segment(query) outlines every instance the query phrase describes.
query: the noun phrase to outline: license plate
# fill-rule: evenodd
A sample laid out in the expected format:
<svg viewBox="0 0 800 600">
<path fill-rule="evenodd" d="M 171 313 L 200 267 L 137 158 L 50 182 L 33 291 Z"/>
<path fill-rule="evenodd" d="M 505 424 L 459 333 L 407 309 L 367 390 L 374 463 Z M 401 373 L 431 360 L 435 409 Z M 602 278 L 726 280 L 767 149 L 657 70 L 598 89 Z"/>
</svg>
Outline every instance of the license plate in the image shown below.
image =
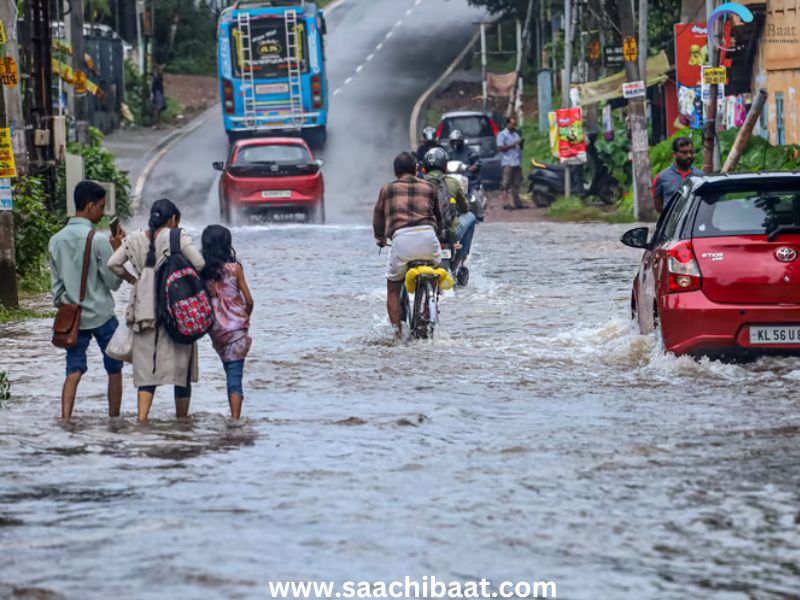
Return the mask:
<svg viewBox="0 0 800 600">
<path fill-rule="evenodd" d="M 449 259 L 452 257 L 452 253 L 451 249 L 447 248 L 441 250 L 441 258 L 444 259 Z"/>
<path fill-rule="evenodd" d="M 255 88 L 256 94 L 284 94 L 289 92 L 288 84 L 285 83 L 281 84 L 264 84 L 256 85 Z"/>
<path fill-rule="evenodd" d="M 749 331 L 750 335 L 750 343 L 754 345 L 785 344 L 795 344 L 800 345 L 800 326 L 762 326 L 758 327 L 750 327 Z"/>
<path fill-rule="evenodd" d="M 268 198 L 272 199 L 277 198 L 291 198 L 291 191 L 287 190 L 268 190 L 266 191 L 262 191 L 262 198 Z"/>
</svg>

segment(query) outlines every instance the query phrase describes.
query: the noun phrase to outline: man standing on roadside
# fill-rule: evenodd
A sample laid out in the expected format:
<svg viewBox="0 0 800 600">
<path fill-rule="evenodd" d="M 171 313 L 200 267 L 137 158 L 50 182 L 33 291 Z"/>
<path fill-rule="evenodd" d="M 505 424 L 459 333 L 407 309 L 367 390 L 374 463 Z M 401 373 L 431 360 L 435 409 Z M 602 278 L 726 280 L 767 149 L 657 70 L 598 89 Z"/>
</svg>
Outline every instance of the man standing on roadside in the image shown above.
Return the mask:
<svg viewBox="0 0 800 600">
<path fill-rule="evenodd" d="M 686 137 L 679 137 L 674 140 L 672 145 L 673 153 L 673 163 L 657 175 L 653 182 L 652 189 L 652 194 L 656 210 L 661 213 L 668 207 L 673 195 L 678 191 L 686 178 L 690 176 L 704 176 L 703 171 L 693 166 L 694 154 L 693 140 Z"/>
<path fill-rule="evenodd" d="M 437 235 L 443 227 L 436 188 L 415 176 L 417 163 L 412 153 L 403 152 L 394 159 L 394 170 L 397 180 L 383 185 L 374 209 L 373 220 L 374 236 L 379 247 L 387 246 L 387 240 L 392 240 L 386 276 L 387 280 L 387 312 L 397 338 L 401 336 L 401 319 L 400 296 L 409 261 L 426 260 L 439 264 L 441 254 L 440 243 Z"/>
<path fill-rule="evenodd" d="M 508 120 L 505 128 L 497 135 L 497 148 L 501 155 L 502 178 L 501 189 L 504 193 L 506 203 L 503 208 L 509 210 L 529 208 L 521 202 L 519 190 L 522 180 L 521 153 L 524 142 L 517 130 L 517 118 L 512 115 Z M 507 201 L 510 193 L 513 205 Z"/>
<path fill-rule="evenodd" d="M 104 365 L 108 376 L 108 393 L 109 417 L 119 417 L 122 393 L 122 363 L 105 355 L 105 349 L 116 329 L 118 323 L 114 313 L 114 301 L 110 291 L 118 289 L 122 281 L 108 269 L 107 264 L 113 250 L 121 245 L 124 234 L 121 226 L 115 235 L 108 239 L 101 235 L 94 235 L 91 246 L 85 297 L 82 303 L 80 330 L 77 345 L 66 350 L 66 377 L 62 392 L 62 417 L 68 420 L 71 416 L 78 385 L 82 376 L 87 370 L 87 349 L 92 337 L 96 339 L 103 354 Z M 56 307 L 66 304 L 79 304 L 84 252 L 89 234 L 103 216 L 106 202 L 106 193 L 103 187 L 92 181 L 82 181 L 75 187 L 74 198 L 76 213 L 65 227 L 49 240 L 49 254 L 53 300 Z"/>
</svg>

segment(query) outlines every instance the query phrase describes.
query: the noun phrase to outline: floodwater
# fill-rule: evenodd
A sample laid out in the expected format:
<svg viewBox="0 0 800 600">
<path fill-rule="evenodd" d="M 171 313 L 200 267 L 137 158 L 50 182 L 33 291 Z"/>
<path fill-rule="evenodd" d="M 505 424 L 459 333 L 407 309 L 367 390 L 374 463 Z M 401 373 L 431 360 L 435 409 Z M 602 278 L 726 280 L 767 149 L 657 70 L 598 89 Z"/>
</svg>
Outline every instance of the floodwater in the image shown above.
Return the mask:
<svg viewBox="0 0 800 600">
<path fill-rule="evenodd" d="M 121 419 L 105 418 L 104 377 L 94 348 L 70 425 L 57 420 L 64 356 L 48 344 L 49 320 L 33 320 L 0 328 L 0 368 L 11 372 L 14 396 L 0 410 L 0 597 L 94 599 L 201 599 L 266 598 L 268 580 L 394 580 L 435 575 L 438 579 L 556 581 L 560 598 L 796 598 L 800 593 L 800 429 L 798 392 L 800 360 L 768 358 L 742 366 L 663 355 L 651 338 L 636 334 L 628 319 L 628 297 L 639 254 L 618 243 L 623 226 L 539 224 L 483 224 L 477 232 L 469 288 L 447 294 L 441 302 L 442 322 L 433 341 L 393 343 L 384 313 L 383 263 L 366 226 L 237 226 L 233 238 L 254 292 L 253 349 L 246 368 L 244 420 L 239 424 L 228 422 L 222 369 L 206 339 L 201 344 L 202 382 L 195 389 L 190 420 L 174 421 L 170 389 L 159 390 L 149 426 L 135 424 L 135 398 L 128 369 Z"/>
</svg>

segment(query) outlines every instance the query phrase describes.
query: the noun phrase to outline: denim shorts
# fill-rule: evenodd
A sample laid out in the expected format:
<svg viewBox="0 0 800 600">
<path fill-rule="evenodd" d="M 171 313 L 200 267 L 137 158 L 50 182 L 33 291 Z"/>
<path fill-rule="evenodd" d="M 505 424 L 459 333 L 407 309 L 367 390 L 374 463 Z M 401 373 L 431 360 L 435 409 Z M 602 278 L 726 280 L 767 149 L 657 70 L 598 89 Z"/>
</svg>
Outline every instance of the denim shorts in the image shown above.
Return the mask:
<svg viewBox="0 0 800 600">
<path fill-rule="evenodd" d="M 117 317 L 112 317 L 103 325 L 94 329 L 83 330 L 79 332 L 77 344 L 71 348 L 67 349 L 66 358 L 66 372 L 67 376 L 77 372 L 84 374 L 88 370 L 87 355 L 87 349 L 93 336 L 96 340 L 103 354 L 103 361 L 106 372 L 110 375 L 121 373 L 123 366 L 123 362 L 110 358 L 105 354 L 105 350 L 118 325 Z"/>
<path fill-rule="evenodd" d="M 223 363 L 227 380 L 227 390 L 229 394 L 236 393 L 243 398 L 243 387 L 242 383 L 243 377 L 244 359 Z"/>
</svg>

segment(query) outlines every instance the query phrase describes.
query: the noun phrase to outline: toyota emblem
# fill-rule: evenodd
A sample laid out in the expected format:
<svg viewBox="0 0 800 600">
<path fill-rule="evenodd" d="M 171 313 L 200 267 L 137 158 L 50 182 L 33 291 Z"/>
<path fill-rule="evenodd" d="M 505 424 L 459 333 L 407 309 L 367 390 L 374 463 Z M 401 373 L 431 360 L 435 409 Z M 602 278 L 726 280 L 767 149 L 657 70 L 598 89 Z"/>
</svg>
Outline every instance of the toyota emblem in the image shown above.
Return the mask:
<svg viewBox="0 0 800 600">
<path fill-rule="evenodd" d="M 797 251 L 791 248 L 787 247 L 781 247 L 775 252 L 775 256 L 777 260 L 788 263 L 794 261 L 797 257 Z"/>
<path fill-rule="evenodd" d="M 279 170 L 279 166 L 274 164 L 270 166 L 270 170 L 273 172 L 278 172 Z"/>
</svg>

